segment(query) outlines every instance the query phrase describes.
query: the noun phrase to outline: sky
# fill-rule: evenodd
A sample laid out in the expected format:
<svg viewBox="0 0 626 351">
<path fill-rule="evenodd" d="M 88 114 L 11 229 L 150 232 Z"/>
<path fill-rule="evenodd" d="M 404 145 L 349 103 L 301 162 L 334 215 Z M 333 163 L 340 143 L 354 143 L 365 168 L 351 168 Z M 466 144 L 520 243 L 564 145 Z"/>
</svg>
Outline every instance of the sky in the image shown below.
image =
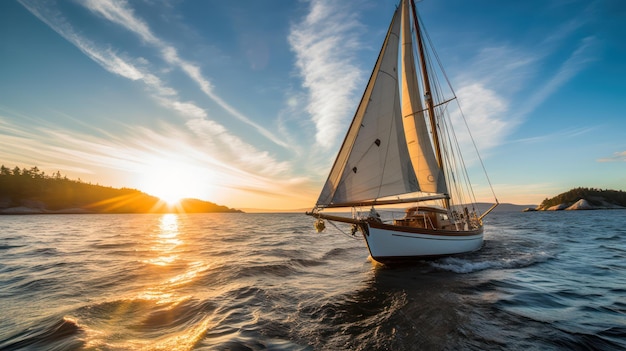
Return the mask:
<svg viewBox="0 0 626 351">
<path fill-rule="evenodd" d="M 172 0 L 22 0 L 0 2 L 0 162 L 10 168 L 36 166 L 48 175 L 59 171 L 69 178 L 107 186 L 135 188 L 160 197 L 193 197 L 236 208 L 290 209 L 311 208 L 319 195 L 371 72 L 397 2 L 393 0 L 293 0 L 194 1 Z M 461 104 L 499 202 L 531 205 L 575 187 L 626 190 L 626 4 L 620 0 L 551 0 L 507 1 L 485 0 L 423 0 L 417 7 Z M 476 162 L 470 171 L 478 201 L 493 202 L 493 196 Z"/>
</svg>

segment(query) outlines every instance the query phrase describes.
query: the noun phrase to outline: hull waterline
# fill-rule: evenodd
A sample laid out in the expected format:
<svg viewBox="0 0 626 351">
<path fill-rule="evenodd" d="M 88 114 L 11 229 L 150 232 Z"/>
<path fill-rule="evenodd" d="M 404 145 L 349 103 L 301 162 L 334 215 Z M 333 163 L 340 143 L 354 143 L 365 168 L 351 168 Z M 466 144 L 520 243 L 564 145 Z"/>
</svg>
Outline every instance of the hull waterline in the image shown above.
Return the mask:
<svg viewBox="0 0 626 351">
<path fill-rule="evenodd" d="M 361 226 L 371 257 L 375 260 L 382 263 L 415 260 L 460 254 L 479 250 L 483 244 L 483 232 L 482 227 L 476 230 L 467 232 L 455 232 L 449 231 L 438 233 L 434 231 L 429 231 L 425 233 L 416 233 L 411 231 L 388 228 L 390 226 L 374 226 L 370 223 L 364 223 Z"/>
</svg>

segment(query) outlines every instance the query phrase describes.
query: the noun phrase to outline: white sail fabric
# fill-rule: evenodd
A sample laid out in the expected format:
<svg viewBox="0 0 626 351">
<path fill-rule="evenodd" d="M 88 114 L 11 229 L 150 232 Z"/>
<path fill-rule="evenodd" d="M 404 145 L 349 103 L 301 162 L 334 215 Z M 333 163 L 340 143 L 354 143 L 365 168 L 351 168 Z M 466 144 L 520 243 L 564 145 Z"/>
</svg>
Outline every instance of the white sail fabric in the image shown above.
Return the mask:
<svg viewBox="0 0 626 351">
<path fill-rule="evenodd" d="M 420 190 L 424 192 L 447 194 L 447 188 L 443 174 L 436 159 L 426 122 L 419 87 L 413 51 L 409 7 L 407 1 L 402 1 L 402 61 L 401 65 L 402 79 L 402 104 L 403 128 L 412 165 L 416 174 Z"/>
<path fill-rule="evenodd" d="M 409 157 L 402 125 L 397 67 L 398 59 L 400 28 L 400 11 L 396 10 L 374 70 L 328 179 L 317 202 L 318 206 L 350 204 L 382 197 L 415 192 L 419 190 L 414 170 Z"/>
</svg>

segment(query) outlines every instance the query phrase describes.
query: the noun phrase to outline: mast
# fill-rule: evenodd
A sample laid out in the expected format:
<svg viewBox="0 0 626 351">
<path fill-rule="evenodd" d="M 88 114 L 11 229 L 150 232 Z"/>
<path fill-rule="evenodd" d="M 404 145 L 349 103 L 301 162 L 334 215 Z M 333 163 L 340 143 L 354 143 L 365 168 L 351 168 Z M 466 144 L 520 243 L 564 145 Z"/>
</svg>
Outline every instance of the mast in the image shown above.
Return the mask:
<svg viewBox="0 0 626 351">
<path fill-rule="evenodd" d="M 415 34 L 418 45 L 418 59 L 420 66 L 423 79 L 424 96 L 432 132 L 434 147 L 439 168 L 440 168 L 445 180 L 445 171 L 440 142 L 438 132 L 436 119 L 434 111 L 434 107 L 428 70 L 427 69 L 427 64 L 425 58 L 425 53 L 420 30 L 420 26 L 416 12 L 414 0 L 410 0 L 410 7 L 412 11 L 413 18 L 415 29 Z M 444 201 L 446 208 L 450 208 L 449 199 L 448 197 Z"/>
</svg>

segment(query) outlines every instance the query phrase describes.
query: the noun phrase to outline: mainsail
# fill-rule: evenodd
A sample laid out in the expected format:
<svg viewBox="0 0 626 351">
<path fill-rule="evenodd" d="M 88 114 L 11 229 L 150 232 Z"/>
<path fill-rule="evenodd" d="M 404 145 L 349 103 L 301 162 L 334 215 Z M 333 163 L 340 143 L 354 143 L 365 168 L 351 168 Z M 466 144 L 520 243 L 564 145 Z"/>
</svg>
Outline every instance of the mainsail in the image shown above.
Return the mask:
<svg viewBox="0 0 626 351">
<path fill-rule="evenodd" d="M 402 111 L 404 131 L 410 157 L 418 179 L 420 190 L 426 192 L 445 194 L 447 189 L 442 170 L 437 161 L 426 124 L 424 109 L 420 96 L 420 91 L 417 79 L 413 49 L 408 3 L 404 1 L 402 8 L 402 66 L 401 70 L 402 78 Z"/>
<path fill-rule="evenodd" d="M 437 198 L 446 197 L 447 190 L 443 173 L 437 161 L 426 123 L 416 77 L 408 10 L 404 7 L 396 10 L 374 69 L 345 139 L 317 202 L 317 207 L 331 207 L 352 206 L 359 204 L 373 203 L 376 199 L 419 192 L 439 194 Z M 402 31 L 402 94 L 401 96 L 398 71 L 401 31 Z"/>
</svg>

